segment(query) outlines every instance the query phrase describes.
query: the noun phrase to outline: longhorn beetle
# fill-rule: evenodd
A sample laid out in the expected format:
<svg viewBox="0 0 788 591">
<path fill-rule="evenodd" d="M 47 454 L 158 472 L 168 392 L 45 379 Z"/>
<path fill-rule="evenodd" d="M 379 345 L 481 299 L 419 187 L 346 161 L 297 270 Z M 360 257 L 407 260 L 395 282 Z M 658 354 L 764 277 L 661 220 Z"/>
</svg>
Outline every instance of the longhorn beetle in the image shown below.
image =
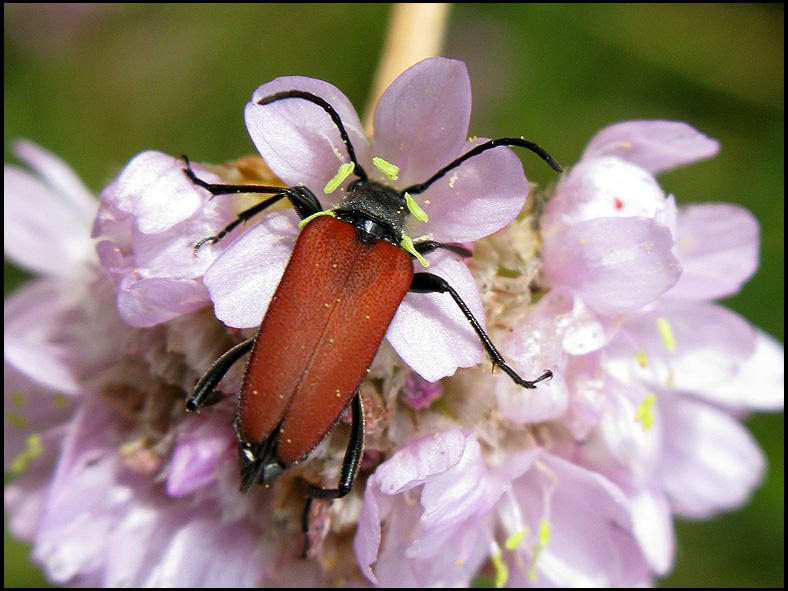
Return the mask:
<svg viewBox="0 0 788 591">
<path fill-rule="evenodd" d="M 309 454 L 332 429 L 349 404 L 352 417 L 351 432 L 337 488 L 329 489 L 309 484 L 307 498 L 339 499 L 350 492 L 358 471 L 364 448 L 364 425 L 362 400 L 358 389 L 403 298 L 408 293 L 448 293 L 470 323 L 492 361 L 517 384 L 528 389 L 553 375 L 549 370 L 531 382 L 524 379 L 508 366 L 464 301 L 448 282 L 436 274 L 413 271 L 412 257 L 422 260 L 422 255 L 441 248 L 467 258 L 472 253 L 457 245 L 427 240 L 414 243 L 403 233 L 407 215 L 424 215 L 409 195 L 423 193 L 431 184 L 472 157 L 499 146 L 519 146 L 536 153 L 558 172 L 563 170 L 547 152 L 535 144 L 520 138 L 502 138 L 481 143 L 445 166 L 424 182 L 399 191 L 369 179 L 359 162 L 337 111 L 320 96 L 292 89 L 259 99 L 258 105 L 293 99 L 310 101 L 323 109 L 336 125 L 350 160 L 345 166 L 357 178 L 348 184 L 345 196 L 336 208 L 325 212 L 314 194 L 304 186 L 289 187 L 209 184 L 196 176 L 185 156 L 187 178 L 212 194 L 263 193 L 271 196 L 243 212 L 220 233 L 196 243 L 195 251 L 208 241 L 214 245 L 238 225 L 285 197 L 302 220 L 302 228 L 290 259 L 256 336 L 236 345 L 219 358 L 201 378 L 185 405 L 192 412 L 211 402 L 212 393 L 231 366 L 251 350 L 239 395 L 235 428 L 238 442 L 242 492 L 270 481 Z"/>
</svg>

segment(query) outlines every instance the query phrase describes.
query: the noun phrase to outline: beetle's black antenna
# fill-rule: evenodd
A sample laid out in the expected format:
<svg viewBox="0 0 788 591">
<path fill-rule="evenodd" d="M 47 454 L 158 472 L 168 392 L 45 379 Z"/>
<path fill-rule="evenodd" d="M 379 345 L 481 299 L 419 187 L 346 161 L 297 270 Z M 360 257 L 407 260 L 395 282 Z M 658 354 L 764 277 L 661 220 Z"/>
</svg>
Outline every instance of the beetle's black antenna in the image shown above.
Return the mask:
<svg viewBox="0 0 788 591">
<path fill-rule="evenodd" d="M 403 189 L 400 193 L 419 194 L 426 190 L 430 185 L 443 176 L 449 171 L 457 167 L 468 159 L 481 153 L 487 150 L 501 146 L 516 146 L 523 147 L 535 153 L 539 156 L 554 170 L 558 172 L 563 172 L 562 168 L 556 160 L 545 150 L 536 144 L 527 140 L 520 138 L 500 138 L 486 142 L 475 147 L 466 153 L 442 168 L 426 181 Z"/>
<path fill-rule="evenodd" d="M 350 139 L 338 113 L 330 104 L 320 97 L 309 92 L 293 90 L 276 93 L 261 99 L 256 103 L 263 106 L 283 99 L 292 98 L 298 98 L 310 101 L 319 106 L 326 111 L 339 130 L 340 135 L 347 149 L 349 157 L 354 166 L 353 174 L 363 181 L 368 180 L 368 176 L 363 168 L 358 162 Z"/>
</svg>

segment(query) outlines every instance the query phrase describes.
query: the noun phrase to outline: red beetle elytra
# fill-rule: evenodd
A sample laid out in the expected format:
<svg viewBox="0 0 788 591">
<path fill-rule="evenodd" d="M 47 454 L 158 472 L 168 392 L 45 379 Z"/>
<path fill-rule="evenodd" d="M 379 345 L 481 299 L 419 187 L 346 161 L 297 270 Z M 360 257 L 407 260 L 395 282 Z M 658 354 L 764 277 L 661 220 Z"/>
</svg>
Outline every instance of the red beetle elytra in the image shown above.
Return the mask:
<svg viewBox="0 0 788 591">
<path fill-rule="evenodd" d="M 349 183 L 344 199 L 332 211 L 324 211 L 315 195 L 306 186 L 289 187 L 210 184 L 196 177 L 186 158 L 185 173 L 194 183 L 215 195 L 237 193 L 272 194 L 269 198 L 243 212 L 218 235 L 198 242 L 195 250 L 207 242 L 215 243 L 239 224 L 286 197 L 304 222 L 293 252 L 256 336 L 239 344 L 219 358 L 197 384 L 187 403 L 188 411 L 202 408 L 229 368 L 251 350 L 240 392 L 235 427 L 238 441 L 242 491 L 270 481 L 311 452 L 333 428 L 346 407 L 350 404 L 353 423 L 337 489 L 309 486 L 307 498 L 341 498 L 350 492 L 363 455 L 364 427 L 362 401 L 358 389 L 403 298 L 409 292 L 449 294 L 467 318 L 493 362 L 517 384 L 529 389 L 553 374 L 549 370 L 533 381 L 524 380 L 506 363 L 457 292 L 440 276 L 426 272 L 414 273 L 412 259 L 442 247 L 466 258 L 472 254 L 460 246 L 432 241 L 409 243 L 404 235 L 404 222 L 411 213 L 408 196 L 422 192 L 438 179 L 473 156 L 499 146 L 521 146 L 536 153 L 558 172 L 562 167 L 538 145 L 519 138 L 501 138 L 478 145 L 443 168 L 426 181 L 399 191 L 371 180 L 356 159 L 355 152 L 338 113 L 326 100 L 308 92 L 293 90 L 274 94 L 257 101 L 260 106 L 287 99 L 307 100 L 319 106 L 331 117 L 347 150 L 356 180 Z"/>
</svg>

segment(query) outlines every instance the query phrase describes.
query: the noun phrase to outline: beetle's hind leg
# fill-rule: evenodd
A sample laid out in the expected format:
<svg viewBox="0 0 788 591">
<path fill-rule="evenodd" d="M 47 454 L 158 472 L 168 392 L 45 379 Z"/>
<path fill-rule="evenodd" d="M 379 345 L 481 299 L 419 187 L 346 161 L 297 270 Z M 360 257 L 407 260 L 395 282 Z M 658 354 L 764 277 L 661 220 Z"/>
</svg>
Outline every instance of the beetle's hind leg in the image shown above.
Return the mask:
<svg viewBox="0 0 788 591">
<path fill-rule="evenodd" d="M 363 403 L 358 389 L 351 402 L 351 414 L 352 418 L 350 439 L 345 453 L 340 478 L 336 489 L 326 489 L 312 485 L 308 486 L 306 503 L 302 515 L 302 528 L 305 538 L 304 548 L 302 558 L 306 558 L 309 548 L 309 514 L 314 499 L 330 499 L 342 498 L 350 492 L 359 470 L 364 448 L 364 431 L 365 427 L 364 420 Z"/>
<path fill-rule="evenodd" d="M 350 492 L 359 470 L 364 448 L 364 420 L 363 403 L 358 389 L 351 402 L 351 412 L 352 418 L 350 439 L 345 454 L 337 489 L 328 489 L 310 485 L 307 491 L 307 498 L 330 499 L 342 498 Z"/>
</svg>

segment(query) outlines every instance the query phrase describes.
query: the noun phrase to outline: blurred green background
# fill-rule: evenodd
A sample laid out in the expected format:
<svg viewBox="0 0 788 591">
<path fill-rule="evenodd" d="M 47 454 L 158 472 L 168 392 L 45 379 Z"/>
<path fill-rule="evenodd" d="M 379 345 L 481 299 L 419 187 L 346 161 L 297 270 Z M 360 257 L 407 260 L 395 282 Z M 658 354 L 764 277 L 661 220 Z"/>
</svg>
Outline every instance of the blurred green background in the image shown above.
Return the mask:
<svg viewBox="0 0 788 591">
<path fill-rule="evenodd" d="M 453 7 L 444 54 L 467 62 L 475 97 L 470 133 L 490 137 L 523 135 L 547 148 L 565 166 L 575 162 L 593 133 L 611 123 L 625 119 L 662 118 L 686 121 L 722 143 L 722 153 L 714 159 L 659 177 L 664 190 L 675 194 L 680 204 L 695 201 L 726 201 L 746 205 L 760 220 L 762 232 L 761 266 L 757 274 L 728 305 L 777 338 L 784 341 L 784 6 L 776 5 L 560 5 L 464 4 Z M 197 161 L 220 162 L 255 152 L 243 124 L 243 108 L 255 87 L 279 75 L 307 75 L 333 82 L 363 112 L 392 7 L 386 4 L 146 5 L 4 5 L 4 161 L 15 161 L 8 151 L 12 138 L 27 137 L 64 158 L 96 192 L 137 152 L 154 148 L 174 155 L 185 153 Z M 747 423 L 770 459 L 766 480 L 745 509 L 704 522 L 677 522 L 677 567 L 662 584 L 674 586 L 784 586 L 784 415 L 752 416 Z M 5 537 L 4 586 L 40 586 L 44 581 L 27 559 L 29 548 Z M 528 179 L 547 184 L 555 177 L 534 155 L 523 156 Z M 6 265 L 6 293 L 26 275 Z"/>
</svg>

